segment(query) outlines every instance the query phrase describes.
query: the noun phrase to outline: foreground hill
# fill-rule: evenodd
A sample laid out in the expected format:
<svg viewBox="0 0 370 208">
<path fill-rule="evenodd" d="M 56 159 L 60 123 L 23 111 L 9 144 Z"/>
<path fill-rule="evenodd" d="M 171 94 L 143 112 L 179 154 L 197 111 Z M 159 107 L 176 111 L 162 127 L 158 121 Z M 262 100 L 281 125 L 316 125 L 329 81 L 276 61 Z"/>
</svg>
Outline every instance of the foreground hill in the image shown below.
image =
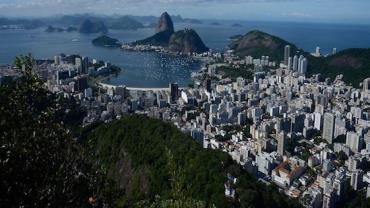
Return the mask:
<svg viewBox="0 0 370 208">
<path fill-rule="evenodd" d="M 233 36 L 238 38 L 234 39 L 229 46 L 230 49 L 234 50 L 236 54 L 242 57 L 250 55 L 254 57 L 268 56 L 274 60 L 283 60 L 284 52 L 284 47 L 287 45 L 291 45 L 291 49 L 292 53 L 299 51 L 298 47 L 293 44 L 286 41 L 276 36 L 271 35 L 257 30 L 254 30 L 249 32 L 243 36 Z"/>
<path fill-rule="evenodd" d="M 309 74 L 317 74 L 319 73 L 327 77 L 334 79 L 337 75 L 342 74 L 344 81 L 351 84 L 355 87 L 358 87 L 361 82 L 366 78 L 370 77 L 370 49 L 346 49 L 334 55 L 324 58 L 309 57 Z"/>
<path fill-rule="evenodd" d="M 209 207 L 214 204 L 218 207 L 229 207 L 238 206 L 239 202 L 225 197 L 224 192 L 224 184 L 227 179 L 227 172 L 239 177 L 239 181 L 236 186 L 240 197 L 240 203 L 250 207 L 291 207 L 295 206 L 294 200 L 290 202 L 273 188 L 261 184 L 247 174 L 242 172 L 227 154 L 219 151 L 204 149 L 189 136 L 183 134 L 176 127 L 161 121 L 141 116 L 131 116 L 109 124 L 102 125 L 89 136 L 89 143 L 98 164 L 116 184 L 114 192 L 119 193 L 116 206 L 131 206 L 143 201 L 151 201 L 157 195 L 164 199 L 178 199 L 178 194 L 184 199 L 192 199 L 204 205 L 203 207 Z"/>
</svg>

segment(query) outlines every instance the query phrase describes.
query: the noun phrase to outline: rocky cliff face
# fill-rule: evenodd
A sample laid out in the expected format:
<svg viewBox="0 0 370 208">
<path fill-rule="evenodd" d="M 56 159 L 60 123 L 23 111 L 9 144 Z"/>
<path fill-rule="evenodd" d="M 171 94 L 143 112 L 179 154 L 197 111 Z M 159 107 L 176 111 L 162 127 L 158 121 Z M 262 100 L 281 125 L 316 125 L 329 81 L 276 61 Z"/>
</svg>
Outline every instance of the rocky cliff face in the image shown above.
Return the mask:
<svg viewBox="0 0 370 208">
<path fill-rule="evenodd" d="M 191 29 L 186 29 L 184 30 L 178 31 L 171 36 L 169 43 L 169 50 L 174 52 L 191 53 L 195 52 L 197 53 L 201 53 L 205 52 L 209 50 L 209 48 L 205 46 L 205 45 L 195 30 Z"/>
<path fill-rule="evenodd" d="M 191 29 L 187 29 L 175 32 L 174 31 L 174 27 L 173 22 L 169 14 L 166 12 L 161 15 L 158 24 L 156 28 L 156 34 L 146 39 L 137 41 L 132 44 L 137 45 L 151 45 L 160 46 L 168 48 L 171 52 L 194 53 L 192 52 L 201 53 L 209 50 L 204 44 L 200 37 L 195 31 Z"/>
<path fill-rule="evenodd" d="M 158 46 L 167 47 L 171 36 L 174 32 L 174 29 L 173 22 L 170 16 L 170 15 L 166 12 L 161 15 L 158 24 L 156 28 L 156 34 L 148 38 L 134 42 L 133 44 L 136 45 L 151 45 Z"/>
<path fill-rule="evenodd" d="M 158 24 L 156 28 L 156 33 L 165 32 L 174 33 L 174 27 L 173 22 L 170 16 L 167 12 L 164 12 L 161 16 L 159 20 Z"/>
</svg>

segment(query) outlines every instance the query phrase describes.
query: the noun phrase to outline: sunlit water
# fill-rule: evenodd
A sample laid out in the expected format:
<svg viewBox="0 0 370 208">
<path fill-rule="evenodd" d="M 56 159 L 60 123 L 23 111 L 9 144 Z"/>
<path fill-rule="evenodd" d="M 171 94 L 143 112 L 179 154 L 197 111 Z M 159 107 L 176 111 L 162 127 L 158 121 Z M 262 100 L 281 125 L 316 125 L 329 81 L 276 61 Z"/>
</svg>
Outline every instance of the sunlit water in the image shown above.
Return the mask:
<svg viewBox="0 0 370 208">
<path fill-rule="evenodd" d="M 190 75 L 192 71 L 196 71 L 201 67 L 201 63 L 186 57 L 179 57 L 154 53 L 130 52 L 117 49 L 112 49 L 96 47 L 91 44 L 91 40 L 97 37 L 97 34 L 89 35 L 80 34 L 76 32 L 68 33 L 47 33 L 41 30 L 12 30 L 0 31 L 0 64 L 12 63 L 17 54 L 31 53 L 38 58 L 51 58 L 55 55 L 60 53 L 71 54 L 79 54 L 93 58 L 110 62 L 123 68 L 122 73 L 118 76 L 110 79 L 106 83 L 115 84 L 121 84 L 133 87 L 167 87 L 169 82 L 177 82 L 184 87 L 191 82 Z M 190 27 L 195 28 L 208 47 L 217 50 L 223 50 L 230 42 L 229 37 L 233 35 L 244 34 L 251 30 L 258 29 L 276 35 L 296 44 L 299 47 L 309 51 L 314 51 L 316 46 L 321 46 L 323 53 L 329 53 L 335 46 L 339 50 L 355 47 L 359 48 L 370 47 L 370 26 L 350 25 L 311 24 L 287 23 L 257 22 L 238 22 L 243 27 L 231 27 L 236 22 L 228 21 L 219 21 L 220 25 L 211 25 L 207 22 L 197 25 L 193 25 L 177 24 L 179 29 L 186 27 Z M 119 39 L 122 42 L 130 42 L 147 37 L 153 34 L 153 29 L 141 29 L 134 31 L 110 31 L 109 36 Z"/>
</svg>

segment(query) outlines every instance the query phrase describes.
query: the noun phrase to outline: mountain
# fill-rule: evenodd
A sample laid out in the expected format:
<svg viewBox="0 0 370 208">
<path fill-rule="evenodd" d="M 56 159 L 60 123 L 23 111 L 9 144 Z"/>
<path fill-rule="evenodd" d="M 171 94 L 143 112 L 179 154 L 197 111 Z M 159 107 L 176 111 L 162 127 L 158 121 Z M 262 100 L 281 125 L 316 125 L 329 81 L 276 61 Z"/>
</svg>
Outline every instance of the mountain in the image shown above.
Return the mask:
<svg viewBox="0 0 370 208">
<path fill-rule="evenodd" d="M 81 33 L 87 33 L 85 34 L 94 33 L 107 33 L 108 31 L 108 29 L 105 24 L 101 21 L 94 21 L 94 22 L 88 19 L 81 24 L 79 31 Z"/>
<path fill-rule="evenodd" d="M 351 84 L 355 87 L 359 87 L 361 82 L 366 78 L 370 78 L 370 49 L 347 49 L 333 55 L 326 57 L 315 57 L 294 45 L 294 44 L 280 38 L 260 31 L 254 30 L 243 36 L 234 36 L 232 42 L 229 46 L 229 48 L 234 50 L 236 54 L 242 57 L 249 55 L 255 57 L 268 56 L 273 60 L 279 61 L 283 60 L 284 52 L 284 48 L 287 44 L 291 46 L 291 56 L 301 54 L 308 58 L 308 75 L 321 74 L 325 77 L 329 77 L 333 79 L 338 75 L 343 74 L 343 79 L 346 83 Z"/>
<path fill-rule="evenodd" d="M 111 38 L 105 35 L 103 35 L 93 40 L 92 39 L 92 43 L 96 46 L 111 47 L 119 47 L 121 45 L 117 39 Z"/>
<path fill-rule="evenodd" d="M 308 71 L 309 75 L 316 74 L 321 74 L 327 77 L 334 79 L 337 75 L 342 74 L 344 82 L 352 84 L 355 87 L 359 87 L 361 82 L 366 78 L 370 78 L 370 49 L 362 49 L 359 48 L 355 49 L 348 49 L 341 51 L 334 55 L 326 57 L 319 57 L 319 58 L 311 56 L 308 59 L 309 64 L 308 67 Z"/>
<path fill-rule="evenodd" d="M 173 22 L 170 16 L 167 12 L 164 12 L 159 19 L 158 23 L 155 30 L 156 34 L 148 38 L 134 42 L 133 44 L 136 45 L 151 45 L 158 46 L 167 47 L 172 34 L 174 33 L 174 27 Z"/>
<path fill-rule="evenodd" d="M 250 55 L 254 57 L 269 56 L 273 60 L 283 60 L 284 53 L 284 49 L 286 45 L 290 45 L 291 47 L 292 54 L 297 51 L 300 51 L 295 45 L 275 36 L 256 30 L 249 32 L 243 36 L 233 41 L 229 46 L 230 49 L 234 50 L 237 55 L 242 57 Z"/>
<path fill-rule="evenodd" d="M 166 12 L 164 12 L 159 19 L 159 21 L 155 31 L 156 31 L 156 34 L 146 39 L 137 41 L 131 44 L 138 45 L 149 45 L 160 46 L 168 48 L 170 51 L 174 52 L 193 53 L 191 52 L 201 53 L 209 50 L 204 44 L 200 37 L 195 31 L 191 29 L 187 29 L 175 32 L 174 31 L 174 27 L 173 22 L 170 15 Z"/>
<path fill-rule="evenodd" d="M 145 27 L 142 23 L 134 19 L 127 16 L 123 16 L 116 19 L 112 19 L 112 20 L 107 22 L 107 24 L 110 29 L 125 30 L 134 30 Z"/>
<path fill-rule="evenodd" d="M 155 31 L 157 32 L 155 33 L 166 32 L 171 33 L 171 35 L 174 31 L 174 27 L 173 22 L 170 16 L 167 12 L 164 12 L 159 19 L 159 21 Z"/>
<path fill-rule="evenodd" d="M 163 32 L 156 33 L 156 34 L 148 38 L 134 42 L 133 44 L 136 45 L 149 45 L 158 46 L 167 47 L 172 34 L 173 33 L 171 33 L 167 31 L 163 31 Z"/>
<path fill-rule="evenodd" d="M 191 29 L 184 29 L 186 30 L 181 30 L 176 32 L 171 36 L 168 47 L 170 51 L 176 52 L 189 53 L 195 52 L 197 53 L 201 53 L 205 52 L 209 50 L 209 48 L 205 46 L 205 45 L 195 30 Z"/>
</svg>

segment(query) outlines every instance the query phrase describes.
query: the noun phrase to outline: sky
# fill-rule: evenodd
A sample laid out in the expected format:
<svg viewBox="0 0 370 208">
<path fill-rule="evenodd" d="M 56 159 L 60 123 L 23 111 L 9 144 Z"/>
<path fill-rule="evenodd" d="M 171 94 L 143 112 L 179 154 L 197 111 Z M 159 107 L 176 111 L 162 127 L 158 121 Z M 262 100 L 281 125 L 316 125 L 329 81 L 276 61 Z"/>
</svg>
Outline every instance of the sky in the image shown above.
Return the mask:
<svg viewBox="0 0 370 208">
<path fill-rule="evenodd" d="M 179 14 L 184 17 L 203 19 L 247 20 L 276 21 L 314 22 L 333 23 L 339 23 L 370 24 L 370 0 L 0 0 L 0 16 L 11 16 L 15 17 L 34 16 L 47 16 L 61 14 L 71 14 L 84 13 L 105 14 L 138 15 L 143 16 L 150 15 L 159 16 L 163 11 L 167 11 L 171 14 L 175 15 Z"/>
</svg>

